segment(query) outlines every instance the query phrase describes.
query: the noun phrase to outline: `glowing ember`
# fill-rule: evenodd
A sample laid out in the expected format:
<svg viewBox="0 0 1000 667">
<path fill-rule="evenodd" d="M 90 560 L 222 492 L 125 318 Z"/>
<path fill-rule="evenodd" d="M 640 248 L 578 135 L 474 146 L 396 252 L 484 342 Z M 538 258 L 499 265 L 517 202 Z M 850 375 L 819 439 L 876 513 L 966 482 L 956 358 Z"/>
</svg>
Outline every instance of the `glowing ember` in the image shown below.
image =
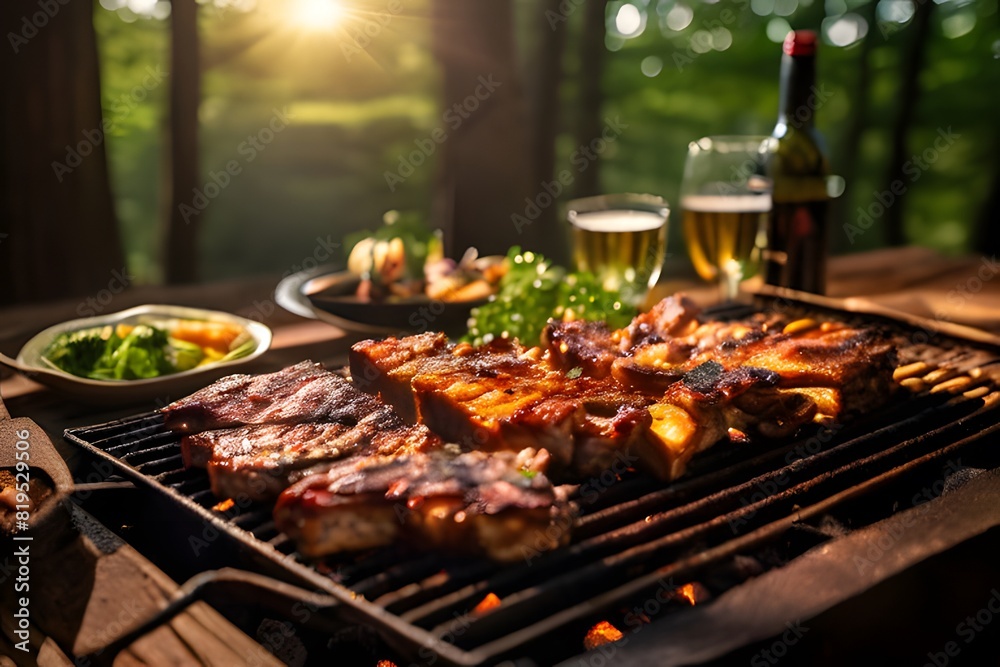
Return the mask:
<svg viewBox="0 0 1000 667">
<path fill-rule="evenodd" d="M 473 613 L 478 615 L 483 614 L 497 607 L 501 604 L 500 598 L 494 593 L 490 592 L 473 608 Z"/>
<path fill-rule="evenodd" d="M 607 621 L 600 621 L 591 628 L 587 633 L 584 639 L 584 646 L 586 650 L 592 650 L 600 646 L 618 641 L 623 638 L 623 633 Z"/>
<path fill-rule="evenodd" d="M 377 662 L 376 667 L 398 667 L 395 663 L 389 660 L 381 660 Z"/>
<path fill-rule="evenodd" d="M 688 583 L 677 589 L 676 592 L 677 597 L 685 600 L 693 606 L 697 603 L 695 585 L 692 583 Z"/>
<path fill-rule="evenodd" d="M 743 432 L 738 429 L 730 427 L 728 430 L 728 435 L 731 441 L 737 443 L 745 443 L 749 442 L 749 437 Z"/>
<path fill-rule="evenodd" d="M 219 512 L 224 512 L 234 507 L 235 503 L 233 499 L 229 498 L 214 505 L 212 509 Z"/>
</svg>

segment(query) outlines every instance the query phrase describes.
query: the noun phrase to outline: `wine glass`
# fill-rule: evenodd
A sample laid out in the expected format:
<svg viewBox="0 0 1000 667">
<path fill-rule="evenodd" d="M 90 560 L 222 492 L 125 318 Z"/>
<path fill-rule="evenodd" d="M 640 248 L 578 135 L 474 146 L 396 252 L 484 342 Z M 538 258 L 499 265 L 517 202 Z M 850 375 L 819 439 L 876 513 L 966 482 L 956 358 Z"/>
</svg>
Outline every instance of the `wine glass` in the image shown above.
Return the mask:
<svg viewBox="0 0 1000 667">
<path fill-rule="evenodd" d="M 607 290 L 619 291 L 627 302 L 638 303 L 658 280 L 666 252 L 666 228 L 669 216 L 669 206 L 665 200 L 654 194 L 608 194 L 572 200 L 567 205 L 567 219 L 573 232 L 573 253 L 576 270 L 592 272 Z"/>
<path fill-rule="evenodd" d="M 761 136 L 709 136 L 689 143 L 680 196 L 685 238 L 690 257 L 699 275 L 706 281 L 718 281 L 724 302 L 734 301 L 738 295 L 740 281 L 756 272 L 766 240 L 767 219 L 772 206 L 772 183 L 764 174 L 766 157 L 773 148 L 773 138 Z"/>
</svg>

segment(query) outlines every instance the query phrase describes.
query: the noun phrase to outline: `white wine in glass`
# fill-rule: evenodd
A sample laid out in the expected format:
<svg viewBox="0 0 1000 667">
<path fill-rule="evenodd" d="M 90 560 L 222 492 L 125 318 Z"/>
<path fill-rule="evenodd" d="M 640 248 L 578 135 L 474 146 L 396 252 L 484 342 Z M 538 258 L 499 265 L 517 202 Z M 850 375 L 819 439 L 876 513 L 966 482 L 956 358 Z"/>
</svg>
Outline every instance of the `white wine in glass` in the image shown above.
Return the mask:
<svg viewBox="0 0 1000 667">
<path fill-rule="evenodd" d="M 770 181 L 762 176 L 766 146 L 766 137 L 707 137 L 692 143 L 689 148 L 681 194 L 682 219 L 688 251 L 696 270 L 704 280 L 719 283 L 724 301 L 736 300 L 740 281 L 754 274 L 759 266 L 761 252 L 765 242 L 767 217 L 772 206 Z"/>
<path fill-rule="evenodd" d="M 573 200 L 567 204 L 567 218 L 573 231 L 573 258 L 577 270 L 588 271 L 598 277 L 605 289 L 621 291 L 624 298 L 630 301 L 639 301 L 658 280 L 666 252 L 666 226 L 669 215 L 669 207 L 663 199 L 655 195 L 637 194 L 609 194 Z"/>
</svg>

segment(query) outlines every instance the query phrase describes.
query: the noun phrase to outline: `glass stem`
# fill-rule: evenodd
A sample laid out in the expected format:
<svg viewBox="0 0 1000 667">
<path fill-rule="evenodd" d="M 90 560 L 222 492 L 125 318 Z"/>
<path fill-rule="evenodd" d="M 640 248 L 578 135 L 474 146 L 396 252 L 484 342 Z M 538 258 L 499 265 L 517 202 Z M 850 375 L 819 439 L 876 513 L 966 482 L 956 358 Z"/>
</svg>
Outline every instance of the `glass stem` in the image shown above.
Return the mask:
<svg viewBox="0 0 1000 667">
<path fill-rule="evenodd" d="M 739 291 L 739 285 L 743 277 L 743 269 L 739 262 L 731 259 L 724 263 L 721 269 L 721 279 L 720 283 L 723 301 L 727 303 L 736 301 Z"/>
</svg>

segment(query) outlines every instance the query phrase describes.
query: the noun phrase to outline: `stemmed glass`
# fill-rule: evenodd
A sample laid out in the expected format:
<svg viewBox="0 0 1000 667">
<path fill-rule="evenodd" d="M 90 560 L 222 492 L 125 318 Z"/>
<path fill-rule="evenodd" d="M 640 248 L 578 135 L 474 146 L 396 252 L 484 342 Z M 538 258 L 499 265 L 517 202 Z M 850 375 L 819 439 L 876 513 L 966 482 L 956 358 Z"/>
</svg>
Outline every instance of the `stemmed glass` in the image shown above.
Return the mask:
<svg viewBox="0 0 1000 667">
<path fill-rule="evenodd" d="M 624 300 L 638 304 L 658 279 L 666 252 L 666 227 L 669 216 L 669 206 L 665 200 L 654 194 L 607 194 L 568 201 L 566 215 L 573 233 L 573 247 L 574 263 L 577 269 L 595 274 L 606 289 L 620 291 Z"/>
<path fill-rule="evenodd" d="M 761 252 L 766 243 L 766 223 L 772 204 L 772 183 L 764 174 L 765 160 L 772 149 L 773 138 L 761 136 L 709 136 L 689 143 L 680 196 L 684 230 L 688 251 L 698 273 L 705 281 L 718 281 L 724 302 L 736 301 L 740 282 L 755 273 L 759 265 Z"/>
</svg>

